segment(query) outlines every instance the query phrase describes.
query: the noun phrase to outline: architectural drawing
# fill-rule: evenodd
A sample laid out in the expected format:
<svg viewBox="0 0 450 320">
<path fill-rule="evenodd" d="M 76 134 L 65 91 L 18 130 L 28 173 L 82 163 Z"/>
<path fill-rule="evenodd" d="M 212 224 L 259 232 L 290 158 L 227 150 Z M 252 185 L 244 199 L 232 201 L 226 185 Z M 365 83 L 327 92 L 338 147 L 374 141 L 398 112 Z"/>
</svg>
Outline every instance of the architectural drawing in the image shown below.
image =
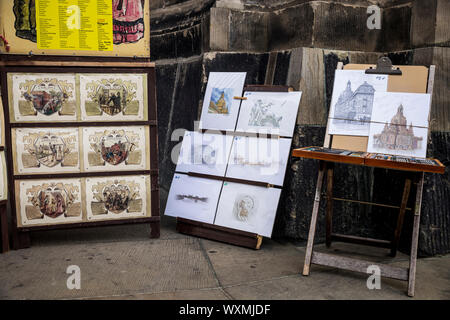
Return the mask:
<svg viewBox="0 0 450 320">
<path fill-rule="evenodd" d="M 13 128 L 13 159 L 15 172 L 20 173 L 31 173 L 78 172 L 80 171 L 79 158 L 78 128 L 42 128 L 38 129 L 26 128 Z"/>
<path fill-rule="evenodd" d="M 241 96 L 244 85 L 246 73 L 218 72 L 211 72 L 208 77 L 208 81 L 203 102 L 200 124 L 200 129 L 223 130 L 230 131 L 234 131 L 236 124 L 240 106 L 240 100 L 233 98 L 236 96 Z"/>
<path fill-rule="evenodd" d="M 76 121 L 76 113 L 75 74 L 43 74 L 12 73 L 8 75 L 9 99 L 11 105 L 10 109 L 14 115 L 12 121 L 18 122 L 23 121 Z"/>
<path fill-rule="evenodd" d="M 375 88 L 366 81 L 357 87 L 355 91 L 352 90 L 352 84 L 350 80 L 347 83 L 346 89 L 340 94 L 338 100 L 334 106 L 333 123 L 352 123 L 363 126 L 370 122 L 372 110 Z"/>
<path fill-rule="evenodd" d="M 232 104 L 232 96 L 233 88 L 226 88 L 222 89 L 218 88 L 213 88 L 212 90 L 211 97 L 208 110 L 208 113 L 224 114 L 226 115 L 230 113 L 230 109 Z"/>
<path fill-rule="evenodd" d="M 379 75 L 365 74 L 365 70 L 336 70 L 335 75 L 332 98 L 330 106 L 328 128 L 329 134 L 338 135 L 368 136 L 370 123 L 374 106 L 374 96 L 376 92 L 386 92 L 388 79 L 387 75 Z"/>
</svg>

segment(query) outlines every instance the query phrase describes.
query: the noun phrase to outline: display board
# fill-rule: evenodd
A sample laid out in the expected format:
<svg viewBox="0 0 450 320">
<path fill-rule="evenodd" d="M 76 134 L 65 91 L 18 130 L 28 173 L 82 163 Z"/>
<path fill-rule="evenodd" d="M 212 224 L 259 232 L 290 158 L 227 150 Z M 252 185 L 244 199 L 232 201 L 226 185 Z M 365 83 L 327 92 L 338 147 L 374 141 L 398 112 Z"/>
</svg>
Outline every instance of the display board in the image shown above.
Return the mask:
<svg viewBox="0 0 450 320">
<path fill-rule="evenodd" d="M 393 88 L 391 77 L 405 77 L 405 75 L 368 74 L 362 69 L 354 70 L 350 69 L 342 70 L 337 69 L 336 73 L 324 147 L 329 147 L 330 141 L 333 148 L 376 153 L 383 153 L 424 158 L 426 155 L 431 97 L 426 93 L 392 92 Z"/>
<path fill-rule="evenodd" d="M 296 119 L 302 92 L 244 92 L 243 97 L 234 95 L 242 90 L 245 73 L 212 73 L 206 90 L 201 119 L 203 132 L 185 132 L 182 142 L 176 170 L 169 193 L 165 214 L 179 218 L 177 227 L 180 232 L 196 235 L 240 245 L 259 248 L 261 243 L 260 236 L 271 237 L 274 222 L 286 170 L 295 124 L 291 119 Z M 224 96 L 225 88 L 231 88 L 233 99 L 228 101 Z M 217 87 L 222 91 L 216 100 L 211 98 L 213 89 Z M 229 113 L 209 112 L 218 106 Z M 207 129 L 224 130 L 226 134 L 210 133 Z M 252 240 L 252 234 L 259 235 Z M 214 105 L 209 102 L 215 100 Z"/>
<path fill-rule="evenodd" d="M 0 52 L 14 54 L 89 56 L 135 57 L 150 58 L 150 0 L 72 0 L 68 1 L 50 0 L 5 0 L 0 2 L 0 33 L 7 43 L 0 41 Z"/>
<path fill-rule="evenodd" d="M 37 66 L 14 66 L 8 64 L 1 67 L 3 101 L 5 108 L 6 128 L 7 152 L 9 185 L 13 186 L 11 198 L 14 226 L 21 232 L 26 232 L 34 229 L 127 223 L 150 222 L 153 236 L 159 236 L 159 202 L 155 78 L 154 64 L 131 64 L 125 67 L 85 67 L 81 62 L 79 67 Z"/>
</svg>

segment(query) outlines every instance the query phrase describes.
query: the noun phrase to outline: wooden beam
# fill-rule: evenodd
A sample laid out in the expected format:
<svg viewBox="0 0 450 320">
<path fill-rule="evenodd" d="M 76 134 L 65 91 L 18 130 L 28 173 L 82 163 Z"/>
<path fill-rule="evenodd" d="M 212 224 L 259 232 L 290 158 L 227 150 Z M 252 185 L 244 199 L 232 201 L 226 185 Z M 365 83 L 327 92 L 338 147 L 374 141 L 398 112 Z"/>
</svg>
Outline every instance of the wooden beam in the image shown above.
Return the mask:
<svg viewBox="0 0 450 320">
<path fill-rule="evenodd" d="M 386 248 L 390 248 L 391 246 L 391 242 L 387 240 L 375 239 L 371 238 L 367 238 L 355 236 L 332 233 L 331 235 L 331 239 L 333 240 L 342 242 L 359 244 L 372 246 Z"/>
</svg>

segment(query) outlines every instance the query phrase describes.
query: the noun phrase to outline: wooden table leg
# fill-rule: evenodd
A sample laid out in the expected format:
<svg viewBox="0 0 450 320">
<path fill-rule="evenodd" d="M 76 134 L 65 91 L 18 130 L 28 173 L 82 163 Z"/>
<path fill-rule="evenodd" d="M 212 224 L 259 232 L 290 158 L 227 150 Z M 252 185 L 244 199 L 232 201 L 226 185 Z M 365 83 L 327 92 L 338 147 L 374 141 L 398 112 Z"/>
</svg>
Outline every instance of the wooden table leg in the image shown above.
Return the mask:
<svg viewBox="0 0 450 320">
<path fill-rule="evenodd" d="M 6 204 L 2 204 L 1 206 L 0 204 L 0 220 L 2 244 L 2 248 L 1 252 L 4 253 L 8 251 L 9 251 L 9 240 L 8 227 L 6 209 Z"/>
<path fill-rule="evenodd" d="M 327 168 L 327 201 L 326 222 L 326 246 L 329 247 L 331 246 L 332 220 L 333 210 L 333 182 L 334 164 L 332 163 L 328 163 Z"/>
<path fill-rule="evenodd" d="M 391 245 L 391 251 L 390 255 L 393 257 L 397 256 L 396 255 L 398 246 L 403 225 L 406 208 L 410 192 L 411 184 L 411 179 L 407 178 L 406 177 L 404 188 L 401 204 L 397 221 L 397 225 L 395 230 L 393 239 Z"/>
<path fill-rule="evenodd" d="M 310 269 L 312 254 L 316 225 L 320 202 L 322 185 L 323 181 L 324 172 L 327 166 L 326 162 L 320 160 L 320 168 L 319 170 L 313 207 L 310 225 L 310 229 L 309 231 L 304 264 L 303 273 L 304 276 L 310 275 L 309 274 Z"/>
<path fill-rule="evenodd" d="M 409 268 L 408 287 L 408 296 L 412 297 L 414 296 L 415 288 L 416 263 L 417 257 L 417 251 L 419 234 L 420 222 L 421 205 L 422 201 L 422 196 L 424 180 L 424 173 L 421 173 L 419 181 L 417 187 L 414 214 L 413 230 L 411 247 L 410 262 Z"/>
</svg>

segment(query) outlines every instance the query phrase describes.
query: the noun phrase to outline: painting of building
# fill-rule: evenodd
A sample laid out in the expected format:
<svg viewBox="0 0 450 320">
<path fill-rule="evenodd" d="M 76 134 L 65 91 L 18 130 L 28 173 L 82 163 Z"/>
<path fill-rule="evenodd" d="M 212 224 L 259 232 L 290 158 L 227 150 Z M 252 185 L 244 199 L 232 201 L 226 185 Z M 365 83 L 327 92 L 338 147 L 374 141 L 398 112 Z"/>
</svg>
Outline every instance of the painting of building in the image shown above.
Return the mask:
<svg viewBox="0 0 450 320">
<path fill-rule="evenodd" d="M 423 137 L 415 136 L 412 123 L 408 126 L 406 117 L 404 116 L 403 111 L 404 110 L 403 105 L 400 105 L 397 110 L 397 112 L 391 120 L 390 123 L 386 123 L 381 133 L 373 135 L 373 142 L 374 146 L 380 148 L 384 148 L 394 150 L 414 150 L 422 148 L 422 143 Z"/>
<path fill-rule="evenodd" d="M 359 121 L 362 126 L 366 122 L 370 121 L 372 110 L 374 93 L 375 91 L 374 87 L 366 81 L 362 84 L 354 91 L 351 90 L 352 82 L 349 80 L 345 89 L 340 95 L 334 109 L 333 122 L 336 123 L 346 123 L 351 122 L 356 124 L 355 121 Z"/>
</svg>

